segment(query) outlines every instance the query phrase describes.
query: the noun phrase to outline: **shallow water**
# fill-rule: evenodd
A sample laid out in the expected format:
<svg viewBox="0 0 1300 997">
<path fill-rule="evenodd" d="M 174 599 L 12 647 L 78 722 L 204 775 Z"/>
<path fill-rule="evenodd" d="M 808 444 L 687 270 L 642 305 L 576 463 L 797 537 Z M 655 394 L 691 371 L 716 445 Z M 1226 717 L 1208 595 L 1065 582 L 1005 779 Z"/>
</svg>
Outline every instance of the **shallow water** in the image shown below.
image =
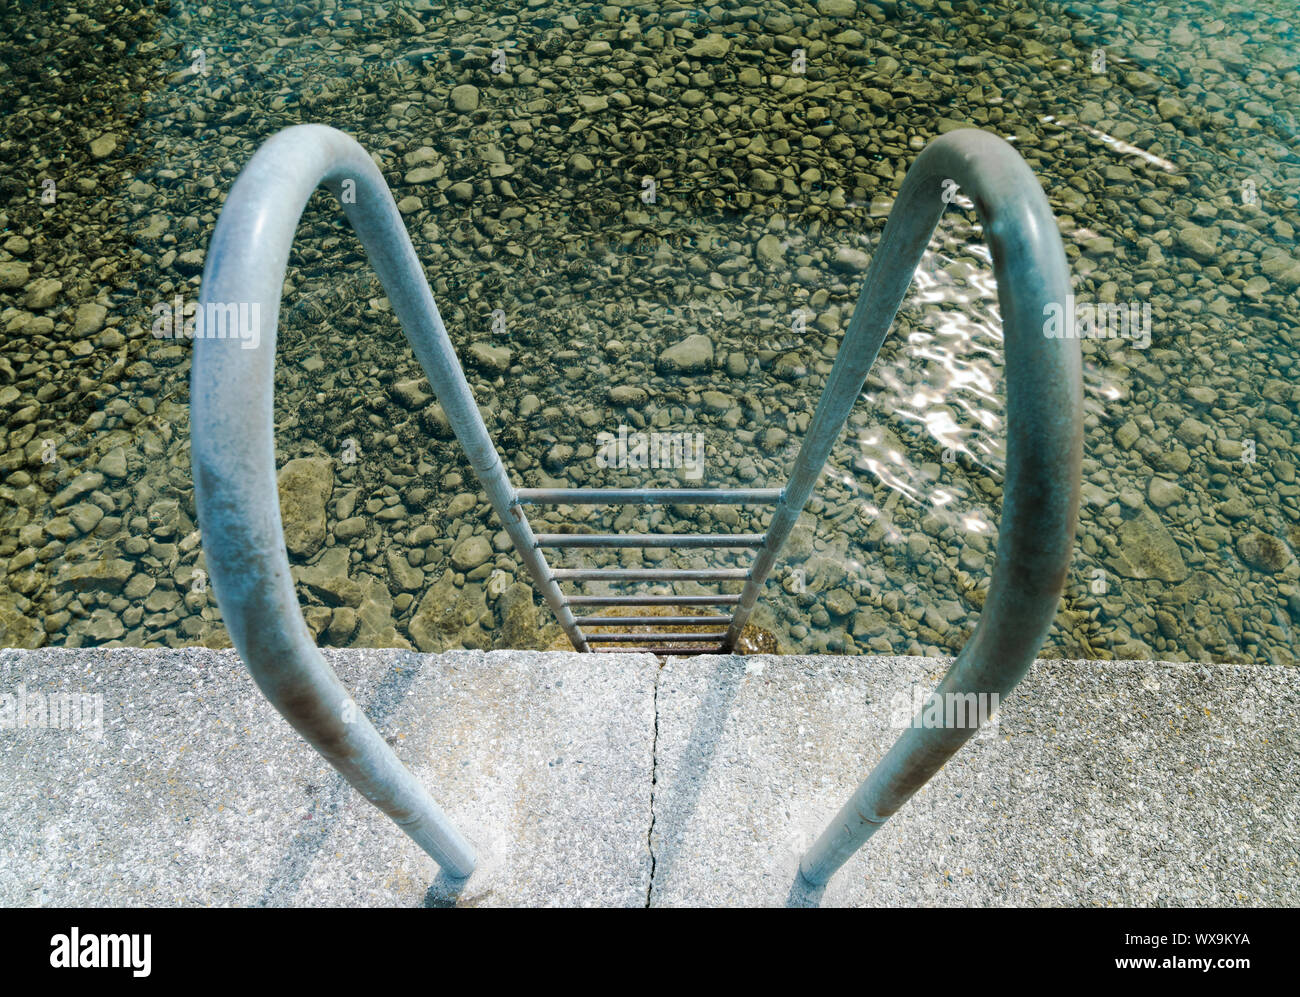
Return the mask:
<svg viewBox="0 0 1300 997">
<path fill-rule="evenodd" d="M 340 4 L 172 5 L 116 22 L 108 5 L 88 18 L 21 13 L 6 26 L 8 134 L 3 239 L 0 488 L 0 644 L 227 643 L 195 533 L 186 405 L 190 343 L 153 337 L 155 303 L 196 299 L 203 255 L 225 193 L 258 144 L 281 127 L 312 120 L 344 129 L 376 156 L 399 204 L 490 429 L 518 485 L 783 485 L 904 172 L 927 141 L 961 123 L 984 127 L 1013 141 L 1039 178 L 1059 221 L 1078 301 L 1150 305 L 1150 337 L 1084 340 L 1086 433 L 1078 550 L 1046 655 L 1292 662 L 1300 601 L 1300 508 L 1291 453 L 1300 393 L 1291 378 L 1300 286 L 1297 14 L 1289 4 L 827 3 L 474 6 Z M 526 579 L 439 413 L 338 204 L 320 192 L 300 223 L 280 318 L 277 411 L 279 456 L 330 493 L 322 526 L 312 509 L 285 509 L 317 532 L 297 557 L 306 619 L 323 644 L 542 647 L 560 636 L 545 607 L 513 583 Z M 754 618 L 782 650 L 956 654 L 977 621 L 996 547 L 1004 459 L 1000 324 L 989 256 L 969 201 L 951 203 L 845 432 Z M 759 509 L 560 509 L 533 518 L 536 531 L 762 531 Z M 656 470 L 602 466 L 601 442 L 623 428 L 703 440 L 703 463 Z M 668 555 L 627 551 L 622 566 L 745 564 L 749 555 Z M 675 371 L 669 348 L 699 334 L 709 341 L 697 369 Z M 602 563 L 571 551 L 553 564 Z"/>
</svg>

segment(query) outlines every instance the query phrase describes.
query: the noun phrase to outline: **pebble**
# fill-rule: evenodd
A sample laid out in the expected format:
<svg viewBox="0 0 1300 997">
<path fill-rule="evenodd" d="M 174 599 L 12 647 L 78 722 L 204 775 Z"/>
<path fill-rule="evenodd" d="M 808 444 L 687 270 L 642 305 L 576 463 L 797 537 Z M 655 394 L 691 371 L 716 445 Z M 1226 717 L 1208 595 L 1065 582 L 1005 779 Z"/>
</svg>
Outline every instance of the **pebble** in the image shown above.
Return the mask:
<svg viewBox="0 0 1300 997">
<path fill-rule="evenodd" d="M 725 57 L 731 48 L 731 41 L 721 34 L 710 34 L 699 40 L 687 50 L 687 55 L 691 57 L 703 58 L 716 60 Z"/>
<path fill-rule="evenodd" d="M 12 260 L 0 262 L 0 290 L 10 290 L 21 287 L 27 284 L 30 274 L 30 268 L 28 264 L 21 261 Z"/>
<path fill-rule="evenodd" d="M 89 143 L 89 150 L 94 159 L 103 159 L 109 156 L 116 150 L 119 140 L 116 135 L 109 133 L 104 133 Z"/>
<path fill-rule="evenodd" d="M 487 562 L 492 556 L 491 546 L 487 538 L 479 533 L 460 542 L 452 549 L 451 562 L 457 571 L 468 572 Z"/>
<path fill-rule="evenodd" d="M 706 371 L 712 368 L 714 360 L 714 347 L 710 338 L 702 334 L 694 334 L 662 351 L 658 357 L 657 366 L 661 373 L 697 373 Z"/>
<path fill-rule="evenodd" d="M 1183 488 L 1176 483 L 1160 477 L 1156 477 L 1151 480 L 1148 490 L 1148 498 L 1152 505 L 1158 508 L 1163 509 L 1182 501 L 1185 493 Z"/>
<path fill-rule="evenodd" d="M 478 110 L 480 102 L 480 93 L 476 86 L 469 84 L 462 84 L 452 89 L 450 96 L 451 104 L 456 111 L 466 113 Z"/>
<path fill-rule="evenodd" d="M 617 385 L 610 388 L 607 393 L 608 400 L 611 404 L 621 406 L 634 406 L 638 407 L 644 405 L 649 400 L 649 393 L 643 388 L 633 385 Z"/>
<path fill-rule="evenodd" d="M 1215 229 L 1186 224 L 1179 228 L 1176 234 L 1177 244 L 1199 262 L 1206 263 L 1214 261 L 1217 256 L 1220 233 Z"/>
<path fill-rule="evenodd" d="M 100 331 L 103 327 L 107 313 L 107 309 L 104 305 L 97 303 L 83 303 L 77 307 L 74 319 L 73 335 L 79 337 L 91 335 Z"/>
<path fill-rule="evenodd" d="M 471 346 L 469 352 L 470 359 L 481 368 L 493 372 L 505 372 L 509 368 L 514 352 L 508 347 L 482 343 L 476 343 Z"/>
<path fill-rule="evenodd" d="M 837 270 L 847 273 L 863 273 L 870 267 L 870 257 L 866 252 L 848 247 L 841 246 L 836 248 L 832 266 Z"/>
<path fill-rule="evenodd" d="M 1237 542 L 1237 550 L 1243 561 L 1254 569 L 1271 574 L 1281 571 L 1291 559 L 1291 555 L 1284 543 L 1275 537 L 1259 532 L 1254 532 L 1240 538 Z"/>
<path fill-rule="evenodd" d="M 757 242 L 755 252 L 756 259 L 763 263 L 778 265 L 784 262 L 785 250 L 779 238 L 770 233 L 761 237 Z"/>
<path fill-rule="evenodd" d="M 315 554 L 324 543 L 326 535 L 326 505 L 332 493 L 334 484 L 333 461 L 323 458 L 299 458 L 286 462 L 278 474 L 279 501 L 286 545 L 290 554 L 305 559 Z"/>
<path fill-rule="evenodd" d="M 24 306 L 31 310 L 39 311 L 47 309 L 54 305 L 63 289 L 63 283 L 55 279 L 42 277 L 36 279 L 27 285 Z"/>
</svg>

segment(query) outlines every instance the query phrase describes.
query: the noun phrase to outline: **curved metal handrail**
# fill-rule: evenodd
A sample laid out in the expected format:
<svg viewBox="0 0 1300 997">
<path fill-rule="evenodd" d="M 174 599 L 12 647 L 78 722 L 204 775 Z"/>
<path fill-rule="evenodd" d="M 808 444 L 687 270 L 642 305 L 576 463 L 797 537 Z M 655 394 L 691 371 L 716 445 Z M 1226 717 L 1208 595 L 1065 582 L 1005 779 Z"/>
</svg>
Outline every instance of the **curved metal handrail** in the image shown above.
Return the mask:
<svg viewBox="0 0 1300 997">
<path fill-rule="evenodd" d="M 452 876 L 465 877 L 475 868 L 474 850 L 355 705 L 316 647 L 303 620 L 290 573 L 278 502 L 273 415 L 274 365 L 279 306 L 288 257 L 298 221 L 312 192 L 322 183 L 338 197 L 386 291 L 400 323 L 478 477 L 535 582 L 568 632 L 578 632 L 540 555 L 466 381 L 386 181 L 362 147 L 344 133 L 319 124 L 288 127 L 265 142 L 239 175 L 225 204 L 208 249 L 199 304 L 206 321 L 195 337 L 191 390 L 192 456 L 196 502 L 208 572 L 230 636 L 259 687 L 281 714 L 364 796 L 386 813 Z M 230 328 L 242 305 L 254 324 L 264 316 L 266 332 Z"/>
<path fill-rule="evenodd" d="M 196 338 L 192 380 L 192 453 L 198 514 L 213 588 L 234 644 L 266 697 L 347 780 L 392 818 L 452 876 L 467 876 L 474 868 L 474 851 L 364 717 L 314 645 L 297 604 L 283 538 L 276 483 L 273 414 L 274 356 L 280 296 L 294 231 L 309 196 L 322 183 L 339 197 L 472 466 L 534 582 L 578 650 L 589 650 L 524 515 L 478 411 L 392 197 L 373 162 L 354 140 L 330 127 L 308 125 L 286 129 L 268 140 L 239 175 L 209 246 L 199 305 L 208 322 Z M 783 544 L 808 498 L 860 391 L 944 207 L 945 180 L 955 182 L 973 198 L 992 251 L 1006 342 L 1008 436 L 1004 507 L 993 582 L 975 633 L 933 695 L 1009 693 L 1024 675 L 1052 623 L 1068 566 L 1077 512 L 1082 440 L 1080 356 L 1077 340 L 1047 338 L 1042 321 L 1047 304 L 1065 304 L 1069 284 L 1063 248 L 1046 199 L 1027 165 L 1009 144 L 988 133 L 961 129 L 930 143 L 907 174 L 827 384 L 744 590 L 725 643 L 733 645 Z M 800 874 L 810 883 L 821 884 L 977 730 L 973 727 L 911 727 L 904 733 L 803 859 Z M 221 327 L 243 305 L 256 324 L 255 306 L 269 318 L 267 337 Z"/>
<path fill-rule="evenodd" d="M 942 212 L 953 181 L 973 201 L 991 251 L 1002 317 L 1007 391 L 1007 459 L 997 558 L 989 593 L 974 634 L 929 699 L 946 705 L 948 695 L 1007 695 L 1026 673 L 1054 620 L 1071 555 L 1077 515 L 1082 447 L 1082 384 L 1079 340 L 1047 336 L 1044 321 L 1047 305 L 1065 306 L 1069 282 L 1067 264 L 1055 218 L 1032 171 L 1011 145 L 993 134 L 960 128 L 928 144 L 906 175 L 785 494 L 769 528 L 771 557 L 766 565 L 756 565 L 732 627 L 738 633 L 754 604 L 757 588 L 807 499 L 856 400 Z M 810 885 L 820 886 L 978 730 L 978 725 L 928 726 L 910 725 L 842 808 L 802 860 L 799 873 Z"/>
</svg>

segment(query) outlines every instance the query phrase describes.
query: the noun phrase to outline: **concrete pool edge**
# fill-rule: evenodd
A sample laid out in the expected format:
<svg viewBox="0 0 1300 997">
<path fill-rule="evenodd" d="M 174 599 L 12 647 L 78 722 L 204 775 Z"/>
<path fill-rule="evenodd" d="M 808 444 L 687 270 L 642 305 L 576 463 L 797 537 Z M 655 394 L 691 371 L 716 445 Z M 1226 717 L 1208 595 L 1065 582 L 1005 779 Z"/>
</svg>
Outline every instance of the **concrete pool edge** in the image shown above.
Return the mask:
<svg viewBox="0 0 1300 997">
<path fill-rule="evenodd" d="M 590 905 L 1051 905 L 1297 905 L 1300 889 L 1286 878 L 1300 849 L 1296 733 L 1287 721 L 1300 705 L 1296 671 L 1269 666 L 1040 660 L 1000 710 L 996 730 L 972 742 L 815 898 L 790 892 L 797 855 L 891 742 L 900 702 L 947 670 L 947 658 L 780 656 L 674 658 L 558 652 L 453 652 L 437 655 L 395 650 L 326 650 L 327 659 L 402 757 L 482 850 L 483 866 L 457 893 L 422 852 L 348 786 L 272 711 L 231 650 L 0 649 L 0 694 L 77 692 L 103 695 L 103 733 L 32 727 L 0 731 L 0 903 L 8 905 Z"/>
</svg>

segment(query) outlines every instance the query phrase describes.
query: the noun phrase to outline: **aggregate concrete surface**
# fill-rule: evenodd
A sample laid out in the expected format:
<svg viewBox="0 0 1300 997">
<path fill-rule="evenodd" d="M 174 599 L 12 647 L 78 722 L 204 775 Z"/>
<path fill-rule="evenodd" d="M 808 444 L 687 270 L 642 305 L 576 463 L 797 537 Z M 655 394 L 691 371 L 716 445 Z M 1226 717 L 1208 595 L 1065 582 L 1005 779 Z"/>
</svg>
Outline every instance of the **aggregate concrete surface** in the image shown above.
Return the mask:
<svg viewBox="0 0 1300 997">
<path fill-rule="evenodd" d="M 973 740 L 820 891 L 808 891 L 795 876 L 799 856 L 897 736 L 918 690 L 928 691 L 950 664 L 941 658 L 778 656 L 672 658 L 523 651 L 420 653 L 396 650 L 326 650 L 325 656 L 396 750 L 480 850 L 479 868 L 462 884 L 438 875 L 436 864 L 348 785 L 266 703 L 232 650 L 45 649 L 0 651 L 1 711 L 23 699 L 27 726 L 0 726 L 0 903 L 10 906 L 294 905 L 298 906 L 1063 905 L 1300 905 L 1297 885 L 1300 682 L 1291 668 L 1149 662 L 1038 661 L 986 731 Z M 102 728 L 62 729 L 36 725 L 34 693 L 102 695 Z"/>
</svg>

